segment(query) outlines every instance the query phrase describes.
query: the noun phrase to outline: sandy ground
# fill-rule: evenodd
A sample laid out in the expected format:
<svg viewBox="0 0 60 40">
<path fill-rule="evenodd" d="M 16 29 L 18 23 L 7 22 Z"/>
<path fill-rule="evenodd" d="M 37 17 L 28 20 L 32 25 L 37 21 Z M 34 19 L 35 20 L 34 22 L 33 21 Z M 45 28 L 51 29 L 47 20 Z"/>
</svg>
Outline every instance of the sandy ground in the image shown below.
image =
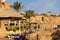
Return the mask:
<svg viewBox="0 0 60 40">
<path fill-rule="evenodd" d="M 5 37 L 1 37 L 3 38 L 0 38 L 0 40 L 12 40 L 14 39 L 9 39 Z"/>
</svg>

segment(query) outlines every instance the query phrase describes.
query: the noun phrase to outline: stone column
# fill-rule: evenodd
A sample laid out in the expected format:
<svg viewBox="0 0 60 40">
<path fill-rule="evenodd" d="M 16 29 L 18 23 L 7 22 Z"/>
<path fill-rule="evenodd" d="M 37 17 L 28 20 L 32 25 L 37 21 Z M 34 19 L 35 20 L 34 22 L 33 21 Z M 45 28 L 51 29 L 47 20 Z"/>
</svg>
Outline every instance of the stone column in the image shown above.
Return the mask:
<svg viewBox="0 0 60 40">
<path fill-rule="evenodd" d="M 21 20 L 18 20 L 18 26 L 21 27 Z"/>
</svg>

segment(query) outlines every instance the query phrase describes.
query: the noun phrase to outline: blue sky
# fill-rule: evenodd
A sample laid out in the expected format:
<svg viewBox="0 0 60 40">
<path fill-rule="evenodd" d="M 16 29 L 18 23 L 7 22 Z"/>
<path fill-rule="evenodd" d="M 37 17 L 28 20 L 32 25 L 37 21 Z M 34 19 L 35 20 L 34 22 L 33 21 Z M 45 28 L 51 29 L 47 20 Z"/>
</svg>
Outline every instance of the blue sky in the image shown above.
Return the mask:
<svg viewBox="0 0 60 40">
<path fill-rule="evenodd" d="M 6 0 L 11 3 L 12 3 L 16 1 L 23 2 L 21 3 L 25 6 L 24 7 L 21 11 L 25 11 L 31 9 L 35 10 L 35 12 L 40 13 L 46 13 L 50 11 L 52 13 L 60 13 L 60 0 Z"/>
</svg>

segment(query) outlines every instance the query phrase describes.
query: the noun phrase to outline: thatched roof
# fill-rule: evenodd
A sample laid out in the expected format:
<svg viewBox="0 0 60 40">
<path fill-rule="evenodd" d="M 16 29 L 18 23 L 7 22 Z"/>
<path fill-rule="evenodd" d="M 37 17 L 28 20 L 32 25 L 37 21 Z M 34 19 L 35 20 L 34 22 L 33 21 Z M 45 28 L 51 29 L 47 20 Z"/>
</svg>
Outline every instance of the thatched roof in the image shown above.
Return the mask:
<svg viewBox="0 0 60 40">
<path fill-rule="evenodd" d="M 6 9 L 0 9 L 0 17 L 23 17 L 23 15 L 19 14 L 19 13 L 12 10 L 6 10 L 8 9 L 4 10 Z"/>
</svg>

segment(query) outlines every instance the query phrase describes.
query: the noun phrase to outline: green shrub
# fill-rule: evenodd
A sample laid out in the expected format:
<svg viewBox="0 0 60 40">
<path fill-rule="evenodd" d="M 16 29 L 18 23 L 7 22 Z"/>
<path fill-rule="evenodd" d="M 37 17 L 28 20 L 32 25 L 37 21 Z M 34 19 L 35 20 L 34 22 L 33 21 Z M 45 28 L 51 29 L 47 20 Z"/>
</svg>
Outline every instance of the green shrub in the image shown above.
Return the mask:
<svg viewBox="0 0 60 40">
<path fill-rule="evenodd" d="M 11 28 L 10 27 L 6 27 L 7 32 L 8 31 L 11 31 Z"/>
<path fill-rule="evenodd" d="M 12 31 L 15 32 L 16 32 L 16 28 L 13 28 Z"/>
<path fill-rule="evenodd" d="M 51 37 L 52 35 L 52 40 L 60 40 L 60 31 L 59 30 L 53 33 L 52 33 Z"/>
</svg>

